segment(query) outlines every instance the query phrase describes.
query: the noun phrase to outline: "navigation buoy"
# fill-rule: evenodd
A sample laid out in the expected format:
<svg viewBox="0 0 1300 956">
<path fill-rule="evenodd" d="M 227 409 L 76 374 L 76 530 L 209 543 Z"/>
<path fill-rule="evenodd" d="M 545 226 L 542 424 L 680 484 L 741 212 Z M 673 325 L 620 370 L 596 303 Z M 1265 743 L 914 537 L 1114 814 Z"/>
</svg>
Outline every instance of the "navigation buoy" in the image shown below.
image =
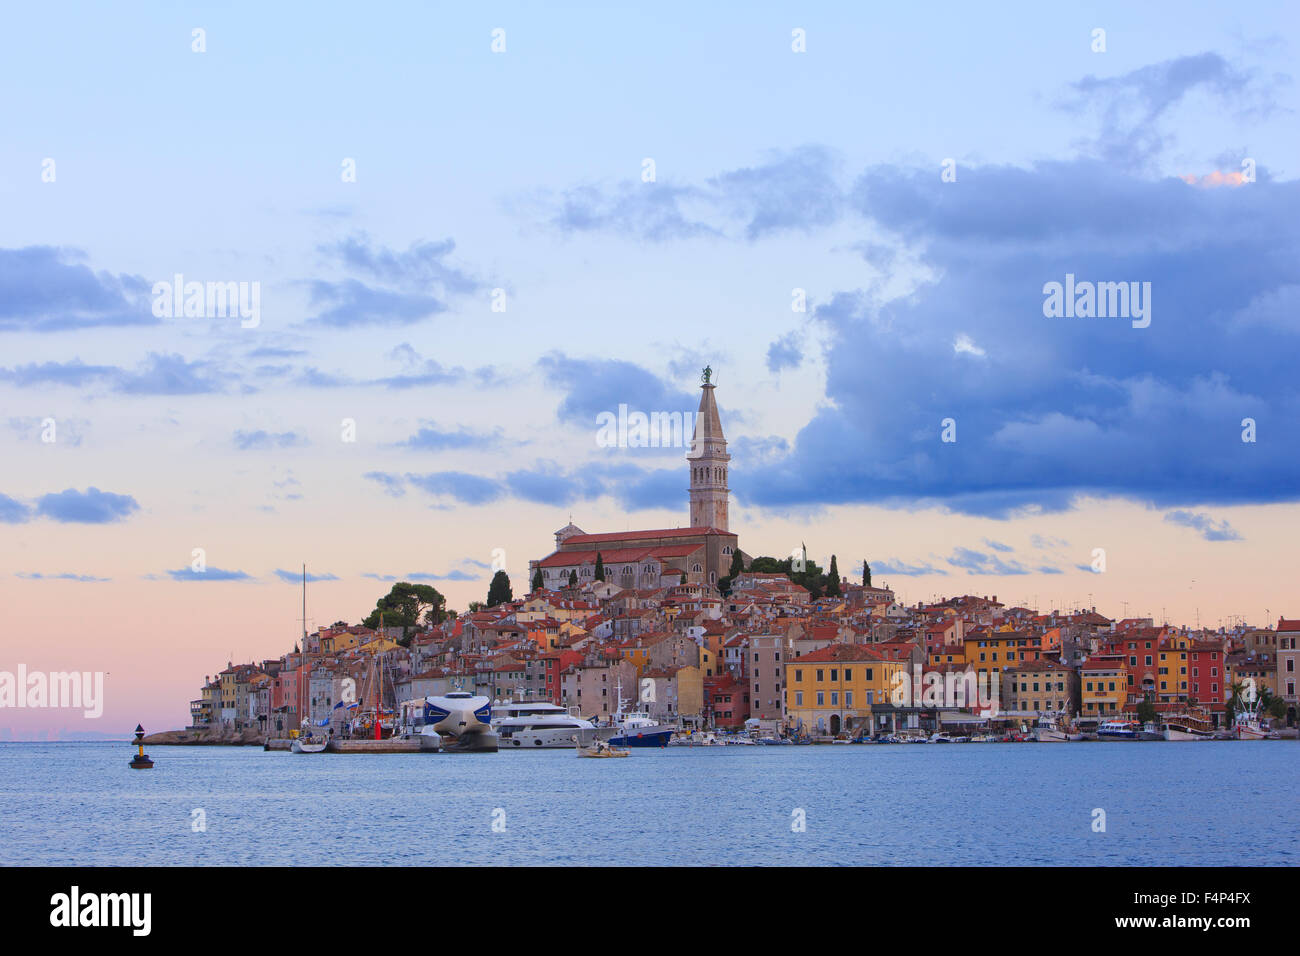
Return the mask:
<svg viewBox="0 0 1300 956">
<path fill-rule="evenodd" d="M 138 724 L 135 730 L 135 738 L 134 743 L 137 747 L 137 754 L 129 763 L 129 767 L 133 769 L 151 769 L 154 765 L 152 760 L 143 752 L 143 745 L 145 733 L 141 725 Z"/>
</svg>

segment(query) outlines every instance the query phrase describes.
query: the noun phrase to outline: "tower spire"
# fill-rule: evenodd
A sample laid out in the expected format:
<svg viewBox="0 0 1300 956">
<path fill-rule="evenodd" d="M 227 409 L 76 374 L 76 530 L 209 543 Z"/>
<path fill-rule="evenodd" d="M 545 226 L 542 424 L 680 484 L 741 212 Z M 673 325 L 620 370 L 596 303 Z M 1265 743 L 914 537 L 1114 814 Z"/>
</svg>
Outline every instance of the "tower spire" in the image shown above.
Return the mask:
<svg viewBox="0 0 1300 956">
<path fill-rule="evenodd" d="M 728 527 L 728 497 L 727 472 L 730 459 L 714 395 L 715 385 L 711 383 L 712 369 L 706 366 L 702 373 L 701 395 L 691 447 L 687 454 L 690 471 L 690 527 L 711 527 L 726 531 Z"/>
</svg>

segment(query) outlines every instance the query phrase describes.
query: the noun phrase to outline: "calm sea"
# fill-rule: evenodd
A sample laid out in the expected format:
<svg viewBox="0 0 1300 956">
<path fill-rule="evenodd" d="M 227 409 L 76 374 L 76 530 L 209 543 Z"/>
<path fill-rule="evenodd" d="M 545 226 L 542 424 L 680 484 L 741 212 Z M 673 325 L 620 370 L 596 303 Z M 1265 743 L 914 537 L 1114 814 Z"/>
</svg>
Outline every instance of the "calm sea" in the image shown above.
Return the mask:
<svg viewBox="0 0 1300 956">
<path fill-rule="evenodd" d="M 128 770 L 129 746 L 103 743 L 0 744 L 0 864 L 460 865 L 465 864 L 873 864 L 1294 865 L 1300 862 L 1300 831 L 1294 794 L 1300 778 L 1300 743 L 1266 742 L 895 745 L 667 749 L 635 751 L 625 760 L 586 760 L 569 751 L 470 755 L 297 755 L 250 748 L 154 747 L 152 771 Z M 1104 811 L 1105 832 L 1095 832 L 1096 810 Z"/>
</svg>

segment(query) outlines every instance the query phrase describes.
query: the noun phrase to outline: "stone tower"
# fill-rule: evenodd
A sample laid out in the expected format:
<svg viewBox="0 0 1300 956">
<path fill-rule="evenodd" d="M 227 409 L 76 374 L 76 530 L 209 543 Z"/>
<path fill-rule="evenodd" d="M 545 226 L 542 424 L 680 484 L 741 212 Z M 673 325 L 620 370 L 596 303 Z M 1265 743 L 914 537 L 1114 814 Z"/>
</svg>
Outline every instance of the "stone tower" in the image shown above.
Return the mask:
<svg viewBox="0 0 1300 956">
<path fill-rule="evenodd" d="M 715 386 L 708 381 L 712 370 L 706 369 L 691 447 L 687 454 L 690 471 L 690 526 L 728 530 L 728 495 L 727 472 L 730 459 L 714 396 Z"/>
</svg>

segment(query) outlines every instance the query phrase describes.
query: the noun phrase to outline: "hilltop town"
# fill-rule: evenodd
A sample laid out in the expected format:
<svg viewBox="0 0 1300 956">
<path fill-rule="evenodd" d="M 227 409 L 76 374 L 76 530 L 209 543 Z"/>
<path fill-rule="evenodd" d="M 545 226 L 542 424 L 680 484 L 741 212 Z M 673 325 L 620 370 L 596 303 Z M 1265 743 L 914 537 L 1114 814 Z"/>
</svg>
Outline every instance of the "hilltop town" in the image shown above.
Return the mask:
<svg viewBox="0 0 1300 956">
<path fill-rule="evenodd" d="M 374 711 L 460 689 L 498 702 L 550 702 L 594 721 L 613 721 L 628 704 L 679 730 L 744 730 L 789 739 L 861 739 L 932 734 L 951 729 L 1015 736 L 1047 714 L 1085 735 L 1102 723 L 1130 718 L 1152 725 L 1176 715 L 1191 736 L 1219 730 L 1250 705 L 1263 718 L 1295 726 L 1298 620 L 1279 619 L 1275 628 L 1189 629 L 1142 618 L 1110 619 L 1092 608 L 1043 612 L 970 595 L 904 606 L 889 588 L 873 586 L 868 562 L 857 585 L 840 575 L 834 555 L 825 573 L 797 552 L 785 560 L 747 555 L 729 524 L 729 456 L 709 368 L 705 368 L 689 452 L 689 526 L 589 534 L 571 522 L 556 532 L 553 552 L 529 563 L 530 593 L 515 599 L 505 571 L 497 571 L 485 602 L 461 614 L 443 609 L 443 597 L 427 585 L 398 584 L 363 624 L 321 627 L 279 658 L 228 666 L 206 682 L 192 703 L 188 741 L 258 741 L 328 722 L 372 686 Z"/>
<path fill-rule="evenodd" d="M 383 655 L 397 701 L 462 689 L 500 701 L 547 701 L 599 720 L 610 720 L 619 708 L 616 687 L 654 718 L 685 730 L 761 728 L 766 733 L 855 736 L 969 726 L 1017 726 L 1041 714 L 1066 714 L 1086 721 L 1134 715 L 1145 702 L 1159 711 L 1195 706 L 1216 726 L 1224 726 L 1235 688 L 1247 682 L 1284 703 L 1285 724 L 1295 724 L 1299 620 L 1279 619 L 1276 627 L 1193 630 L 1136 619 L 1112 620 L 1090 609 L 1065 613 L 1006 606 L 995 597 L 965 596 L 902 607 L 888 589 L 841 581 L 841 594 L 811 600 L 807 589 L 776 572 L 738 575 L 725 596 L 704 585 L 682 584 L 652 589 L 623 589 L 602 581 L 530 594 L 402 635 L 402 629 L 337 624 L 309 634 L 305 647 L 259 663 L 231 664 L 204 684 L 192 707 L 191 729 L 254 741 L 328 719 L 349 686 L 362 687 L 376 655 Z M 973 698 L 962 708 L 918 699 L 897 705 L 897 688 L 918 672 L 982 676 L 1001 698 L 993 714 Z"/>
</svg>

